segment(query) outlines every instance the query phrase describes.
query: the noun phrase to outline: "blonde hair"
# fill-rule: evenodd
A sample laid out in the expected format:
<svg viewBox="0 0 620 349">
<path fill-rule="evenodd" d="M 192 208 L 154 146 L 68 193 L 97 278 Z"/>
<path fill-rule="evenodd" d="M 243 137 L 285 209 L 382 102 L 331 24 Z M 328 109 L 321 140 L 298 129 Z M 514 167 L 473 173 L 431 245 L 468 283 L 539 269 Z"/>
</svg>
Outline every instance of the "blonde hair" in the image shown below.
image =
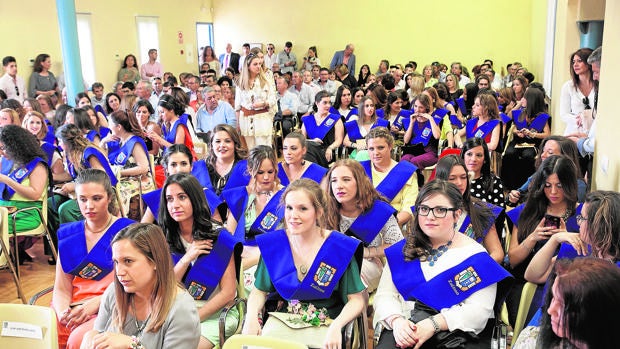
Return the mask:
<svg viewBox="0 0 620 349">
<path fill-rule="evenodd" d="M 38 132 L 35 136 L 36 136 L 38 140 L 41 140 L 45 138 L 47 134 L 48 130 L 46 123 L 46 117 L 42 114 L 36 111 L 30 111 L 25 115 L 23 120 L 22 125 L 23 128 L 27 129 L 27 125 L 30 119 L 33 118 L 37 118 L 41 121 L 42 125 L 41 129 Z"/>
</svg>

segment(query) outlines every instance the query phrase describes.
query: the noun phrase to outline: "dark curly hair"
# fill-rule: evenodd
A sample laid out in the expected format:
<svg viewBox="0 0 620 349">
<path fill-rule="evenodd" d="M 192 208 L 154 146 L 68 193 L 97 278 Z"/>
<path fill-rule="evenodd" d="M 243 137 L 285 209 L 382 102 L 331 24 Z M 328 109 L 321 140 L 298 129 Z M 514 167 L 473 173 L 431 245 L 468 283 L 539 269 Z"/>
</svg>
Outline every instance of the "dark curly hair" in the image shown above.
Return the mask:
<svg viewBox="0 0 620 349">
<path fill-rule="evenodd" d="M 402 251 L 406 261 L 410 261 L 419 258 L 424 261 L 429 254 L 432 248 L 432 244 L 428 236 L 424 233 L 419 225 L 418 214 L 417 209 L 413 213 L 413 219 L 406 234 L 406 241 Z M 414 206 L 419 207 L 425 201 L 432 196 L 439 194 L 446 196 L 449 200 L 454 209 L 463 209 L 463 197 L 456 185 L 443 180 L 436 179 L 424 185 L 420 190 Z"/>
<path fill-rule="evenodd" d="M 38 157 L 39 157 L 47 161 L 47 155 L 41 148 L 39 141 L 32 133 L 18 125 L 6 125 L 0 128 L 0 142 L 5 146 L 4 153 L 17 164 L 22 165 L 26 164 Z"/>
</svg>

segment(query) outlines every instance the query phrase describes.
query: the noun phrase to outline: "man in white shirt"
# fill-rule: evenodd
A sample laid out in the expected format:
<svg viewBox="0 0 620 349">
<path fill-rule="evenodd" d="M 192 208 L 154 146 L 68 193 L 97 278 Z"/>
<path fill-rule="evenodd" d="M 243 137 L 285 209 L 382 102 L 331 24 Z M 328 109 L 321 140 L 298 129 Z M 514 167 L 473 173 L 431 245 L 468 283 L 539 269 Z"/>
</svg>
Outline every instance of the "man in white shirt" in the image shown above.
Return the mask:
<svg viewBox="0 0 620 349">
<path fill-rule="evenodd" d="M 278 102 L 278 114 L 275 119 L 281 118 L 283 131 L 283 137 L 284 137 L 291 132 L 294 125 L 292 117 L 296 115 L 299 108 L 299 100 L 298 96 L 288 90 L 289 84 L 283 76 L 276 79 L 276 86 L 277 92 L 276 98 Z"/>
<path fill-rule="evenodd" d="M 272 69 L 274 63 L 276 63 L 277 59 L 277 54 L 275 54 L 275 46 L 271 43 L 270 42 L 267 46 L 267 54 L 264 55 L 264 62 L 265 66 L 269 69 Z"/>
<path fill-rule="evenodd" d="M 321 89 L 316 83 L 313 78 L 312 73 L 311 71 L 303 71 L 303 79 L 304 85 L 308 86 L 312 89 L 313 101 L 312 103 L 314 103 L 314 97 Z"/>
<path fill-rule="evenodd" d="M 159 98 L 152 93 L 152 86 L 150 82 L 142 80 L 137 84 L 135 93 L 137 97 L 144 100 L 148 100 L 151 104 L 155 110 L 155 114 L 157 114 Z"/>
<path fill-rule="evenodd" d="M 91 98 L 91 103 L 93 107 L 100 106 L 100 108 L 106 109 L 105 108 L 105 103 L 104 88 L 103 84 L 99 82 L 92 83 L 91 90 L 93 94 Z"/>
<path fill-rule="evenodd" d="M 405 81 L 401 78 L 403 77 L 403 73 L 401 69 L 399 68 L 398 68 L 394 70 L 393 74 L 395 85 L 395 89 L 405 89 Z"/>
<path fill-rule="evenodd" d="M 240 72 L 238 71 L 240 55 L 232 51 L 232 46 L 229 42 L 226 47 L 226 51 L 224 54 L 220 55 L 219 59 L 221 66 L 221 70 L 220 75 L 225 76 L 226 68 L 231 67 L 236 73 Z"/>
<path fill-rule="evenodd" d="M 288 90 L 299 97 L 299 107 L 296 112 L 298 116 L 304 115 L 311 111 L 314 100 L 314 95 L 312 88 L 308 85 L 304 84 L 302 76 L 300 72 L 295 71 L 292 75 L 291 85 Z"/>
<path fill-rule="evenodd" d="M 155 49 L 151 49 L 148 51 L 149 61 L 141 66 L 141 76 L 143 80 L 148 80 L 154 77 L 163 77 L 163 68 L 161 64 L 156 61 L 158 56 L 158 51 Z"/>
<path fill-rule="evenodd" d="M 292 43 L 289 41 L 285 43 L 285 49 L 277 55 L 277 62 L 279 65 L 282 73 L 287 73 L 287 72 L 291 73 L 296 70 L 297 60 L 296 56 L 292 51 L 291 53 L 292 47 Z"/>
<path fill-rule="evenodd" d="M 317 84 L 321 90 L 324 90 L 328 92 L 331 96 L 330 98 L 332 102 L 333 103 L 335 99 L 335 95 L 337 91 L 337 88 L 334 82 L 329 79 L 330 75 L 329 69 L 325 68 L 321 68 L 320 71 L 318 84 Z"/>
<path fill-rule="evenodd" d="M 158 98 L 162 98 L 160 97 L 164 94 L 163 89 L 163 83 L 161 78 L 159 77 L 154 77 L 151 82 L 153 89 L 153 95 L 154 95 Z"/>
<path fill-rule="evenodd" d="M 0 78 L 0 87 L 6 94 L 8 99 L 13 99 L 17 100 L 21 103 L 23 103 L 24 99 L 28 97 L 27 92 L 24 81 L 21 77 L 17 76 L 17 68 L 16 59 L 12 56 L 5 56 L 2 61 L 5 74 Z"/>
<path fill-rule="evenodd" d="M 455 62 L 451 64 L 451 72 L 459 78 L 459 87 L 462 88 L 468 83 L 471 82 L 470 78 L 462 74 L 462 66 L 460 62 Z"/>
<path fill-rule="evenodd" d="M 250 46 L 248 43 L 244 43 L 242 47 L 243 53 L 240 57 L 238 67 L 238 71 L 241 72 L 243 68 L 244 63 L 247 56 L 250 52 Z"/>
</svg>

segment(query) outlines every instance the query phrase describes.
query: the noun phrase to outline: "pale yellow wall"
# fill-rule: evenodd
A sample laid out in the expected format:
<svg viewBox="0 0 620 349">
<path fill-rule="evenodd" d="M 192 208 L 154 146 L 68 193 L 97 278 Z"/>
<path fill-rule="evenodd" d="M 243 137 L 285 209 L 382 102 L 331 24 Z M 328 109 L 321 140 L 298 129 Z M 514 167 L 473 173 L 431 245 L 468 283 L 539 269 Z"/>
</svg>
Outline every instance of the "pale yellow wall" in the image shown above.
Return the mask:
<svg viewBox="0 0 620 349">
<path fill-rule="evenodd" d="M 316 45 L 321 63 L 328 66 L 335 51 L 342 50 L 347 43 L 354 43 L 356 47 L 356 71 L 364 63 L 368 63 L 373 72 L 377 70 L 379 61 L 388 57 L 391 63 L 405 63 L 411 59 L 417 61 L 421 72 L 423 65 L 439 60 L 448 64 L 458 60 L 470 68 L 488 57 L 494 58 L 497 72 L 508 63 L 518 60 L 526 65 L 533 64 L 535 75 L 542 77 L 543 58 L 532 58 L 532 52 L 538 56 L 544 41 L 546 18 L 546 5 L 540 6 L 534 0 L 472 0 L 420 1 L 404 0 L 382 1 L 371 0 L 351 1 L 317 0 L 309 2 L 264 0 L 260 1 L 236 0 L 213 0 L 216 51 L 222 53 L 228 41 L 233 44 L 234 50 L 239 51 L 244 42 L 273 42 L 279 52 L 287 40 L 294 42 L 293 51 L 298 57 L 299 65 L 309 46 Z M 534 9 L 542 11 L 533 14 Z M 539 23 L 533 24 L 534 18 Z"/>
<path fill-rule="evenodd" d="M 181 49 L 187 50 L 186 45 L 190 45 L 196 55 L 196 41 L 195 28 L 196 22 L 211 22 L 211 0 L 185 0 L 181 2 L 157 0 L 104 0 L 100 1 L 84 0 L 75 0 L 76 12 L 91 13 L 94 52 L 95 58 L 96 78 L 108 88 L 116 81 L 116 75 L 125 55 L 131 53 L 139 57 L 135 16 L 159 16 L 160 59 L 165 69 L 177 73 L 185 71 L 197 72 L 197 59 L 192 63 L 186 63 L 186 56 L 179 53 Z M 18 62 L 19 74 L 27 80 L 32 70 L 28 61 L 43 52 L 51 54 L 53 65 L 51 71 L 58 75 L 63 71 L 56 2 L 52 0 L 22 0 L 18 1 L 0 1 L 0 30 L 3 34 L 0 46 L 1 56 L 14 55 Z M 177 36 L 178 30 L 184 33 L 184 44 L 179 46 Z M 118 61 L 116 55 L 120 57 Z"/>
</svg>

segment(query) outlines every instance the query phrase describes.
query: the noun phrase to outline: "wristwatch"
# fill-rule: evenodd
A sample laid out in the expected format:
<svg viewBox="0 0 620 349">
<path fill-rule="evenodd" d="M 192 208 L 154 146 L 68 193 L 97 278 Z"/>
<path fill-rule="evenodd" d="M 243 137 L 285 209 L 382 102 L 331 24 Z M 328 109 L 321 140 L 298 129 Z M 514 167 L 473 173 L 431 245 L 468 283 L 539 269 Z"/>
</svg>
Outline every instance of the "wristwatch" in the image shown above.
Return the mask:
<svg viewBox="0 0 620 349">
<path fill-rule="evenodd" d="M 435 335 L 436 333 L 440 332 L 440 327 L 436 320 L 434 316 L 429 317 L 429 318 L 432 324 L 434 329 L 434 330 Z"/>
</svg>

